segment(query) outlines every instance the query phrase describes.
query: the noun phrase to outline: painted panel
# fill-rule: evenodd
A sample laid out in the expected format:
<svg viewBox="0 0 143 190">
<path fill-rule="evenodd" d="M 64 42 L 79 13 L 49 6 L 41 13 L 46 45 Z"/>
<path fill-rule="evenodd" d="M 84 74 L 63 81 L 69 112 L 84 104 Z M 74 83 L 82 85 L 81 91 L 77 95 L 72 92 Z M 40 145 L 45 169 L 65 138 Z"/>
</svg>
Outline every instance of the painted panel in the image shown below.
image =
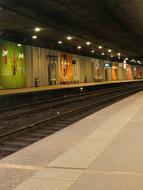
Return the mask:
<svg viewBox="0 0 143 190">
<path fill-rule="evenodd" d="M 117 65 L 118 64 L 114 63 L 112 65 L 112 80 L 114 81 L 118 80 L 117 75 Z"/>
<path fill-rule="evenodd" d="M 65 82 L 69 82 L 73 81 L 73 75 L 72 60 L 72 56 L 70 54 L 66 53 L 61 53 L 60 62 L 60 81 L 61 83 Z"/>
<path fill-rule="evenodd" d="M 126 64 L 126 80 L 131 80 L 131 69 L 129 64 Z"/>
<path fill-rule="evenodd" d="M 25 87 L 26 85 L 26 74 L 25 55 L 25 51 L 23 46 L 21 46 L 19 47 L 16 43 L 5 41 L 1 41 L 1 53 L 0 51 L 1 57 L 1 63 L 0 67 L 1 71 L 1 84 L 4 89 L 19 88 Z"/>
<path fill-rule="evenodd" d="M 136 78 L 139 79 L 140 79 L 141 75 L 140 77 L 140 67 L 138 65 L 136 68 Z"/>
</svg>

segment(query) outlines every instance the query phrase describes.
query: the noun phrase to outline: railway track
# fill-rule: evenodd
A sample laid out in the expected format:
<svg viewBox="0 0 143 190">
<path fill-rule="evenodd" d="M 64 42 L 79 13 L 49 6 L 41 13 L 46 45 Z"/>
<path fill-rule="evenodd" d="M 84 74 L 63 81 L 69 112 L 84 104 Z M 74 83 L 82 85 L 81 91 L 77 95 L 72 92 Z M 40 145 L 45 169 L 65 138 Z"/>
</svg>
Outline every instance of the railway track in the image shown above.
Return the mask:
<svg viewBox="0 0 143 190">
<path fill-rule="evenodd" d="M 55 106 L 60 106 L 62 101 L 62 105 L 64 102 L 65 104 L 70 103 L 74 101 L 78 101 L 81 99 L 95 97 L 95 96 L 97 97 L 103 94 L 107 94 L 113 92 L 122 90 L 127 88 L 123 87 L 118 87 L 116 88 L 110 88 L 102 90 L 87 92 L 82 92 L 78 94 L 65 96 L 64 97 L 56 98 L 46 101 L 42 101 L 34 103 L 21 105 L 12 107 L 9 107 L 5 109 L 0 109 L 0 120 L 10 118 L 15 118 L 22 115 L 23 114 L 29 114 L 36 111 L 40 111 L 46 109 L 48 109 Z"/>
<path fill-rule="evenodd" d="M 19 128 L 19 124 L 21 123 L 24 125 L 26 125 L 34 123 L 40 120 L 43 120 L 47 118 L 47 117 L 51 117 L 63 112 L 68 111 L 72 108 L 80 107 L 80 105 L 81 103 L 86 105 L 87 104 L 91 103 L 98 100 L 99 99 L 104 98 L 109 95 L 114 93 L 118 93 L 121 91 L 126 90 L 123 88 L 119 88 L 115 89 L 110 89 L 98 92 L 82 94 L 81 96 L 81 94 L 67 98 L 67 97 L 61 100 L 56 101 L 49 103 L 42 105 L 44 104 L 39 105 L 39 104 L 32 108 L 27 109 L 22 111 L 17 110 L 16 114 L 15 112 L 10 114 L 4 114 L 0 115 L 0 133 L 2 134 L 6 132 L 4 131 L 7 131 Z"/>
<path fill-rule="evenodd" d="M 52 104 L 48 107 L 42 107 L 38 108 L 36 105 L 36 109 L 32 108 L 33 109 L 23 112 L 27 118 L 29 114 L 29 119 L 25 124 L 23 116 L 23 113 L 15 113 L 14 120 L 11 116 L 7 116 L 7 124 L 2 128 L 0 128 L 0 158 L 2 158 L 17 151 L 26 146 L 54 133 L 59 130 L 78 120 L 107 106 L 121 99 L 139 91 L 143 89 L 142 85 L 134 85 L 130 87 L 127 87 L 110 89 L 98 92 L 89 93 L 83 94 L 85 95 L 73 96 L 73 100 L 69 100 L 69 98 L 64 99 L 59 103 L 58 101 L 56 102 L 53 101 L 53 106 Z M 1 121 L 6 118 L 6 117 L 1 117 Z M 39 116 L 40 113 L 45 116 L 43 117 Z"/>
</svg>

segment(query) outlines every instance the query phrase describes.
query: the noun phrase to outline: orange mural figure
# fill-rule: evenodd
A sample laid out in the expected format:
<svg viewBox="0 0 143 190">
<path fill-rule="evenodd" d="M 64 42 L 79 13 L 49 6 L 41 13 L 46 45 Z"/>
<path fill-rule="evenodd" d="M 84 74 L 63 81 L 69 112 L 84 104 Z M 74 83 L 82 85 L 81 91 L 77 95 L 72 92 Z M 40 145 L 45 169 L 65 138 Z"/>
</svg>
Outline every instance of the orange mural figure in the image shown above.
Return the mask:
<svg viewBox="0 0 143 190">
<path fill-rule="evenodd" d="M 126 67 L 126 78 L 127 80 L 131 80 L 131 69 L 129 64 L 127 64 Z"/>
<path fill-rule="evenodd" d="M 60 63 L 61 71 L 60 81 L 63 82 L 71 82 L 73 80 L 72 65 L 72 59 L 71 55 L 70 55 L 66 53 L 61 53 L 61 59 Z"/>
<path fill-rule="evenodd" d="M 61 71 L 64 77 L 64 81 L 68 80 L 67 79 L 67 74 L 69 66 L 69 64 L 68 59 L 66 54 L 64 54 L 62 58 L 61 65 Z"/>
<path fill-rule="evenodd" d="M 116 63 L 113 63 L 112 66 L 112 80 L 114 81 L 118 80 L 117 74 L 117 70 L 118 68 Z"/>
</svg>

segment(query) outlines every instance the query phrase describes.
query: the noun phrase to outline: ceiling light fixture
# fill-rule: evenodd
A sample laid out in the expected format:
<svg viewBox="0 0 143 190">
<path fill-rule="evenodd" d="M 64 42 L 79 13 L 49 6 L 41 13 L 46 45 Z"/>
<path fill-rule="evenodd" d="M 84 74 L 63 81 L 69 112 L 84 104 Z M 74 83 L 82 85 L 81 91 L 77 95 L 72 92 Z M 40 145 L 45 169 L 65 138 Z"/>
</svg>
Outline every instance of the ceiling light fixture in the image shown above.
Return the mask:
<svg viewBox="0 0 143 190">
<path fill-rule="evenodd" d="M 108 49 L 108 52 L 111 53 L 113 51 L 110 49 Z"/>
<path fill-rule="evenodd" d="M 19 47 L 23 46 L 21 44 L 17 44 L 18 48 Z"/>
<path fill-rule="evenodd" d="M 41 30 L 41 28 L 39 27 L 35 27 L 34 30 L 36 32 L 40 32 Z"/>
<path fill-rule="evenodd" d="M 58 41 L 59 44 L 62 44 L 62 41 Z"/>
<path fill-rule="evenodd" d="M 106 54 L 103 52 L 100 54 L 103 56 Z"/>
<path fill-rule="evenodd" d="M 79 46 L 76 48 L 80 49 L 83 47 Z"/>
<path fill-rule="evenodd" d="M 136 63 L 136 61 L 137 60 L 133 59 L 129 62 L 132 62 Z"/>
<path fill-rule="evenodd" d="M 137 63 L 141 64 L 141 61 L 138 60 Z"/>
<path fill-rule="evenodd" d="M 92 43 L 88 41 L 88 42 L 85 43 L 88 45 L 90 45 Z"/>
<path fill-rule="evenodd" d="M 33 39 L 37 39 L 37 36 L 35 35 L 32 36 Z"/>
<path fill-rule="evenodd" d="M 104 47 L 100 46 L 97 48 L 101 49 Z"/>
<path fill-rule="evenodd" d="M 95 53 L 95 51 L 93 50 L 90 51 L 93 53 Z"/>
<path fill-rule="evenodd" d="M 119 60 L 121 57 L 121 53 L 117 53 L 118 57 Z"/>
<path fill-rule="evenodd" d="M 72 38 L 73 37 L 69 36 L 68 35 L 67 40 L 72 40 Z"/>
</svg>

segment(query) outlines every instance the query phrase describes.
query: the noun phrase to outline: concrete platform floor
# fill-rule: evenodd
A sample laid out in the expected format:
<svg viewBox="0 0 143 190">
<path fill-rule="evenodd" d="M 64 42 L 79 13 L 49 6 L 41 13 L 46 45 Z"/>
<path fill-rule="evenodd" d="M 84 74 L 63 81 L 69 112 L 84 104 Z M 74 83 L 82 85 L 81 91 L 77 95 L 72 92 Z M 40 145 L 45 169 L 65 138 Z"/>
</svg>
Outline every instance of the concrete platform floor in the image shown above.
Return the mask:
<svg viewBox="0 0 143 190">
<path fill-rule="evenodd" d="M 81 190 L 131 190 L 143 190 L 143 92 L 140 92 L 116 103 L 85 118 L 54 134 L 6 158 L 0 160 L 0 190 Z"/>
<path fill-rule="evenodd" d="M 103 84 L 119 83 L 130 82 L 139 81 L 143 81 L 143 79 L 139 79 L 141 80 L 130 80 L 126 81 L 128 80 L 122 81 L 124 80 L 120 81 L 113 81 L 97 82 L 87 83 L 73 84 L 69 84 L 55 85 L 51 85 L 36 87 L 28 87 L 26 88 L 14 89 L 0 90 L 0 95 L 16 94 L 21 93 L 31 92 L 44 91 L 58 89 L 62 89 L 69 88 L 78 87 L 91 86 Z"/>
</svg>

